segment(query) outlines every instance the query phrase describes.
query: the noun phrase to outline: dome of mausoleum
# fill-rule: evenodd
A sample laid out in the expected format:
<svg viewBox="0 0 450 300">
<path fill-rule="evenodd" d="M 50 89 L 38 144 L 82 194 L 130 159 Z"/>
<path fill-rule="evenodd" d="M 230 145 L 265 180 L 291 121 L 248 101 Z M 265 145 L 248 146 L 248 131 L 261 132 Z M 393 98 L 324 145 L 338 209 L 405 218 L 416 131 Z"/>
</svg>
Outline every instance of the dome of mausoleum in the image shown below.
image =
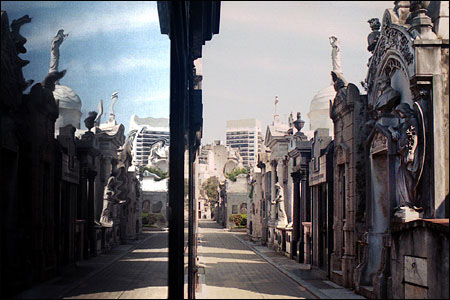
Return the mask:
<svg viewBox="0 0 450 300">
<path fill-rule="evenodd" d="M 334 89 L 333 85 L 331 85 L 321 90 L 315 95 L 311 101 L 310 106 L 310 112 L 320 110 L 327 109 L 328 111 L 329 107 L 329 100 L 333 100 L 336 94 L 336 92 Z"/>
<path fill-rule="evenodd" d="M 82 103 L 80 98 L 70 87 L 56 84 L 53 94 L 55 101 L 59 101 L 59 116 L 55 124 L 55 133 L 58 134 L 59 132 L 59 128 L 70 124 L 76 128 L 80 130 L 80 120 L 82 115 L 81 110 Z"/>
<path fill-rule="evenodd" d="M 319 91 L 313 98 L 310 103 L 310 110 L 307 115 L 310 122 L 309 126 L 309 130 L 312 132 L 319 128 L 329 128 L 329 135 L 334 136 L 333 123 L 329 115 L 330 100 L 333 101 L 337 92 L 334 89 L 333 85 L 329 85 L 329 86 Z"/>
<path fill-rule="evenodd" d="M 62 85 L 55 85 L 55 89 L 53 93 L 55 100 L 59 100 L 59 107 L 62 108 L 73 109 L 81 111 L 81 107 L 82 105 L 81 100 L 77 94 L 70 87 Z"/>
</svg>

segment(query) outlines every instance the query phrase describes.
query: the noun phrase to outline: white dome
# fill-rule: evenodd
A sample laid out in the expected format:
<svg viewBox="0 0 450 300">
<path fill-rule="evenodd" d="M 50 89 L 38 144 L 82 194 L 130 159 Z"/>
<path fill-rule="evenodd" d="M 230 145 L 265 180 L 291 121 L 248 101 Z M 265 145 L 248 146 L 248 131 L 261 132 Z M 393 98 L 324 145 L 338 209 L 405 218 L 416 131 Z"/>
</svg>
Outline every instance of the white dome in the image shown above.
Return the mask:
<svg viewBox="0 0 450 300">
<path fill-rule="evenodd" d="M 331 85 L 321 90 L 315 95 L 311 101 L 310 106 L 310 112 L 316 111 L 319 110 L 329 109 L 329 100 L 333 100 L 336 94 L 336 92 L 334 89 L 333 85 Z"/>
<path fill-rule="evenodd" d="M 80 120 L 82 115 L 81 110 L 82 103 L 78 95 L 69 87 L 56 84 L 53 94 L 55 101 L 59 101 L 59 116 L 55 123 L 55 134 L 59 134 L 59 128 L 70 124 L 76 128 L 80 130 Z"/>
<path fill-rule="evenodd" d="M 69 87 L 61 85 L 55 85 L 55 89 L 53 93 L 55 100 L 59 100 L 59 107 L 61 108 L 74 109 L 80 111 L 81 111 L 81 107 L 82 105 L 81 101 L 78 95 Z"/>
<path fill-rule="evenodd" d="M 310 106 L 310 110 L 307 115 L 310 121 L 309 128 L 312 133 L 319 128 L 328 128 L 331 136 L 334 136 L 333 122 L 329 115 L 330 100 L 333 101 L 335 97 L 336 93 L 333 85 L 331 85 L 321 90 L 315 95 L 311 101 Z"/>
</svg>

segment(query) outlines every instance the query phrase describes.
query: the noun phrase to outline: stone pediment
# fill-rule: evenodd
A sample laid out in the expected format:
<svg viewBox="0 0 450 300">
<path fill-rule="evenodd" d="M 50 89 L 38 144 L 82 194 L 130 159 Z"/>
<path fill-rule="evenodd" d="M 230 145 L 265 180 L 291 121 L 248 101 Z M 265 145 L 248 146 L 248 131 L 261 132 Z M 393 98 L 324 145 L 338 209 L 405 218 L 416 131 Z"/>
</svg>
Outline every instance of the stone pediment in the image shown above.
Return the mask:
<svg viewBox="0 0 450 300">
<path fill-rule="evenodd" d="M 278 123 L 280 124 L 272 125 L 268 125 L 266 132 L 265 140 L 264 143 L 267 147 L 272 148 L 274 144 L 280 141 L 288 143 L 288 138 L 289 140 L 290 135 L 287 134 L 287 129 L 288 131 L 289 127 L 287 124 Z"/>
</svg>

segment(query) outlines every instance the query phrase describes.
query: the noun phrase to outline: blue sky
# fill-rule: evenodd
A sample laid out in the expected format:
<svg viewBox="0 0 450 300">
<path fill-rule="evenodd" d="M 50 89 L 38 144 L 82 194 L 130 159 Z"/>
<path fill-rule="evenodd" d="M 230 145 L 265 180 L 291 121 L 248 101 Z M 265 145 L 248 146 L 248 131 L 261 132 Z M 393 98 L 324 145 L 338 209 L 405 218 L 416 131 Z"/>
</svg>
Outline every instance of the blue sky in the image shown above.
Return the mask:
<svg viewBox="0 0 450 300">
<path fill-rule="evenodd" d="M 367 36 L 371 30 L 366 20 L 375 17 L 382 19 L 383 11 L 394 6 L 392 1 L 223 1 L 221 5 L 220 30 L 203 48 L 203 144 L 219 139 L 224 140 L 227 119 L 258 118 L 262 123 L 264 136 L 266 126 L 273 120 L 275 94 L 279 96 L 278 110 L 282 121 L 286 121 L 289 113 L 299 111 L 306 122 L 305 129 L 309 128 L 308 114 L 310 101 L 317 92 L 330 84 L 331 52 L 328 37 L 333 34 L 340 39 L 343 74 L 347 81 L 357 84 L 366 77 L 369 54 L 367 50 Z M 104 108 L 108 115 L 111 93 L 119 90 L 119 99 L 114 108 L 118 122 L 123 123 L 128 131 L 129 119 L 134 112 L 141 117 L 169 117 L 170 42 L 167 36 L 160 33 L 156 2 L 15 2 L 1 1 L 2 10 L 7 10 L 10 22 L 26 14 L 33 18 L 32 22 L 23 26 L 20 33 L 28 39 L 26 46 L 28 52 L 20 56 L 32 62 L 23 69 L 25 78 L 40 82 L 48 72 L 51 40 L 59 29 L 64 29 L 69 35 L 60 48 L 60 70 L 67 69 L 67 75 L 61 80 L 61 84 L 70 86 L 82 99 L 82 121 L 90 110 L 96 110 L 99 99 L 104 99 Z"/>
<path fill-rule="evenodd" d="M 160 33 L 156 2 L 75 2 L 68 1 L 56 2 L 17 2 L 1 1 L 1 9 L 7 11 L 10 23 L 15 19 L 27 14 L 32 18 L 32 22 L 21 27 L 21 34 L 28 40 L 25 46 L 28 51 L 20 56 L 31 61 L 23 70 L 24 77 L 39 82 L 43 80 L 49 69 L 51 40 L 59 29 L 64 29 L 69 35 L 60 48 L 60 59 L 59 70 L 67 69 L 65 77 L 61 79 L 60 84 L 69 86 L 78 94 L 82 102 L 82 120 L 87 117 L 87 111 L 97 110 L 98 100 L 103 99 L 105 113 L 102 120 L 106 120 L 111 101 L 112 92 L 119 91 L 119 99 L 114 107 L 117 122 L 125 124 L 127 131 L 130 117 L 134 113 L 141 117 L 169 117 L 170 42 L 167 36 Z"/>
</svg>

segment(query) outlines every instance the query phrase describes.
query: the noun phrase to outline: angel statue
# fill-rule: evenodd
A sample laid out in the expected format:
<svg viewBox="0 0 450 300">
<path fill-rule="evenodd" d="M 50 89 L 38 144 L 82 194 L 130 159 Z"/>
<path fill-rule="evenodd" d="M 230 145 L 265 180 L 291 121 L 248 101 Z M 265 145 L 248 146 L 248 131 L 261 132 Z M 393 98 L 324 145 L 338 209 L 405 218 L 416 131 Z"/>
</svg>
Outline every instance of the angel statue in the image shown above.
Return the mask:
<svg viewBox="0 0 450 300">
<path fill-rule="evenodd" d="M 397 185 L 399 197 L 399 207 L 406 206 L 416 209 L 414 206 L 416 204 L 416 192 L 422 172 L 423 166 L 424 150 L 419 145 L 419 133 L 424 131 L 419 125 L 419 121 L 414 110 L 406 103 L 401 103 L 395 107 L 394 112 L 403 122 L 400 125 L 397 131 L 394 131 L 390 128 L 393 138 L 398 144 L 398 152 L 400 155 L 400 163 L 398 167 L 397 180 Z M 421 112 L 420 106 L 417 111 Z"/>
<path fill-rule="evenodd" d="M 111 103 L 110 109 L 109 120 L 111 121 L 115 119 L 115 116 L 113 108 L 118 99 L 118 94 L 119 92 L 117 91 L 115 92 L 111 95 L 112 102 Z"/>
<path fill-rule="evenodd" d="M 60 56 L 59 52 L 59 48 L 63 41 L 67 38 L 68 34 L 64 34 L 64 30 L 60 29 L 55 36 L 52 41 L 51 50 L 50 62 L 50 66 L 49 73 L 56 72 L 58 71 L 59 61 L 59 56 Z"/>
</svg>

